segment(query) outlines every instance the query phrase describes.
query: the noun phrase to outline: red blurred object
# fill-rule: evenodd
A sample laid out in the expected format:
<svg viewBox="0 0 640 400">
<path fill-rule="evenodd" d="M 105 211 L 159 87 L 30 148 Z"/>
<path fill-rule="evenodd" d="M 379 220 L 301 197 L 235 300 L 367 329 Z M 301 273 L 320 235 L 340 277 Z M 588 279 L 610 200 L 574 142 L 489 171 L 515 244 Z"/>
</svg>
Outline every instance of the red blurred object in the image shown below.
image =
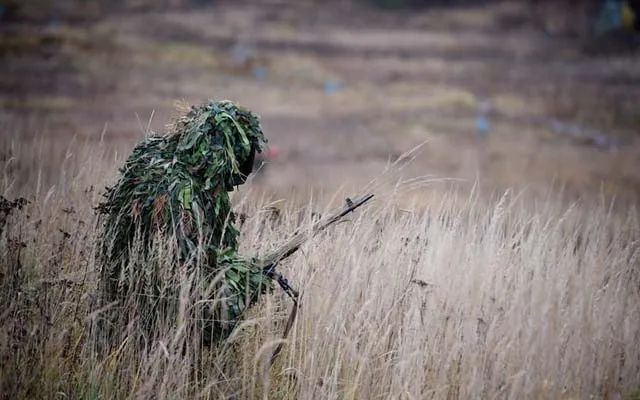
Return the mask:
<svg viewBox="0 0 640 400">
<path fill-rule="evenodd" d="M 280 155 L 280 151 L 278 147 L 272 146 L 270 146 L 265 149 L 265 158 L 269 160 L 274 160 L 278 159 Z"/>
<path fill-rule="evenodd" d="M 278 147 L 274 146 L 269 146 L 264 149 L 262 153 L 258 153 L 255 158 L 256 162 L 271 161 L 277 160 L 280 156 L 280 150 Z"/>
<path fill-rule="evenodd" d="M 262 153 L 257 153 L 255 159 L 253 169 L 257 176 L 263 175 L 266 171 L 268 164 L 278 159 L 281 154 L 280 149 L 276 146 L 269 146 L 264 149 Z"/>
</svg>

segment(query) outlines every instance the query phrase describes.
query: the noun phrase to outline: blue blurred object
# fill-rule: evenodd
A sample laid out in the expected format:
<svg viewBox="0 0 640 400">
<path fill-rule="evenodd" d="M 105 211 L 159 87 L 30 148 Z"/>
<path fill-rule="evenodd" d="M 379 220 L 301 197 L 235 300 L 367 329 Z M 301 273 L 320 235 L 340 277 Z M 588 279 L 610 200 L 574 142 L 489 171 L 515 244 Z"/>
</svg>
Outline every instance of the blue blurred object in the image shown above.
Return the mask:
<svg viewBox="0 0 640 400">
<path fill-rule="evenodd" d="M 622 20 L 624 5 L 622 0 L 605 0 L 600 11 L 597 16 L 594 22 L 594 30 L 597 35 L 601 35 L 609 31 L 615 30 L 622 27 Z"/>
<path fill-rule="evenodd" d="M 594 138 L 595 144 L 600 147 L 606 147 L 608 142 L 606 136 L 600 133 L 597 133 Z"/>
<path fill-rule="evenodd" d="M 51 28 L 56 29 L 60 28 L 63 24 L 61 17 L 61 0 L 53 0 L 52 3 L 52 13 L 48 22 L 48 27 Z"/>
<path fill-rule="evenodd" d="M 491 128 L 490 115 L 492 111 L 492 105 L 489 99 L 485 98 L 477 99 L 478 109 L 478 115 L 476 119 L 476 132 L 477 136 L 483 140 L 487 138 L 490 132 Z"/>
<path fill-rule="evenodd" d="M 57 29 L 61 27 L 62 26 L 62 22 L 59 18 L 55 17 L 51 19 L 50 19 L 48 23 L 49 27 L 52 28 Z"/>
<path fill-rule="evenodd" d="M 267 75 L 267 69 L 264 67 L 261 66 L 254 68 L 253 73 L 255 78 L 262 81 L 262 80 L 266 79 Z"/>
<path fill-rule="evenodd" d="M 247 43 L 241 41 L 237 41 L 231 49 L 231 57 L 234 63 L 239 66 L 243 66 L 247 64 L 251 60 L 255 58 L 256 54 L 254 47 Z"/>
<path fill-rule="evenodd" d="M 488 135 L 490 131 L 491 127 L 491 124 L 488 116 L 484 115 L 479 115 L 476 120 L 476 126 L 477 134 L 481 139 L 485 139 Z"/>
<path fill-rule="evenodd" d="M 325 93 L 330 94 L 332 94 L 338 91 L 339 90 L 339 86 L 338 83 L 332 80 L 330 80 L 325 82 L 324 89 Z"/>
<path fill-rule="evenodd" d="M 557 133 L 567 135 L 575 138 L 579 138 L 588 137 L 590 134 L 580 127 L 574 124 L 563 122 L 556 119 L 551 119 L 549 122 L 551 129 Z"/>
</svg>

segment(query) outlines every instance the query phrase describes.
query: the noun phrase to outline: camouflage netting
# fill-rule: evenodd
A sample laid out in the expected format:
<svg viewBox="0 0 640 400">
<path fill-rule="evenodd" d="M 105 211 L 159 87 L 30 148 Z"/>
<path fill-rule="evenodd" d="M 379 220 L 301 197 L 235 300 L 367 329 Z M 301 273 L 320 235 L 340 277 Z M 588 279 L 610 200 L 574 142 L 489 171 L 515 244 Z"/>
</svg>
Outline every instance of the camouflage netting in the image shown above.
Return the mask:
<svg viewBox="0 0 640 400">
<path fill-rule="evenodd" d="M 206 344 L 228 335 L 245 309 L 253 304 L 259 296 L 274 289 L 272 281 L 266 278 L 256 259 L 244 258 L 237 254 L 239 232 L 234 225 L 235 219 L 228 192 L 245 181 L 252 169 L 256 152 L 261 153 L 266 143 L 258 116 L 227 100 L 194 107 L 178 119 L 165 136 L 151 135 L 136 146 L 121 169 L 119 179 L 114 186 L 107 188 L 104 201 L 98 206 L 102 231 L 99 238 L 98 259 L 100 266 L 100 291 L 103 305 L 118 300 L 128 303 L 125 314 L 130 313 L 131 304 L 142 318 L 147 318 L 148 328 L 159 315 L 178 318 L 180 289 L 186 276 L 196 277 L 198 287 L 213 287 L 214 291 L 203 300 L 224 294 L 224 301 L 214 302 L 193 318 L 204 323 L 201 330 Z M 158 249 L 153 247 L 159 237 L 174 244 L 176 262 L 149 261 Z M 192 293 L 189 299 L 194 302 L 202 299 Z M 139 248 L 132 253 L 133 244 L 138 242 Z"/>
</svg>

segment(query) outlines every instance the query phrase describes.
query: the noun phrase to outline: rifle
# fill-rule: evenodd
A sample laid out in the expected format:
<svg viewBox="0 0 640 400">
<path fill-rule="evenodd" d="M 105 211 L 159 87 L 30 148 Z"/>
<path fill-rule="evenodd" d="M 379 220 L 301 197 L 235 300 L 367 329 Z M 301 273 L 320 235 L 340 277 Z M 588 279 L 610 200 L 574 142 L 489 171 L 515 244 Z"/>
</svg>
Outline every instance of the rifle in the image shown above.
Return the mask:
<svg viewBox="0 0 640 400">
<path fill-rule="evenodd" d="M 299 292 L 292 288 L 285 277 L 276 270 L 277 265 L 283 260 L 289 257 L 293 254 L 308 240 L 356 209 L 363 205 L 373 197 L 373 194 L 368 194 L 352 200 L 346 197 L 345 205 L 313 224 L 311 228 L 311 232 L 300 232 L 296 234 L 286 243 L 263 258 L 261 262 L 261 266 L 265 274 L 271 279 L 275 279 L 283 290 L 294 302 L 294 306 L 289 316 L 282 339 L 286 338 L 293 323 L 296 317 L 299 306 Z M 282 343 L 279 343 L 269 361 L 269 365 L 271 365 L 282 349 Z"/>
</svg>

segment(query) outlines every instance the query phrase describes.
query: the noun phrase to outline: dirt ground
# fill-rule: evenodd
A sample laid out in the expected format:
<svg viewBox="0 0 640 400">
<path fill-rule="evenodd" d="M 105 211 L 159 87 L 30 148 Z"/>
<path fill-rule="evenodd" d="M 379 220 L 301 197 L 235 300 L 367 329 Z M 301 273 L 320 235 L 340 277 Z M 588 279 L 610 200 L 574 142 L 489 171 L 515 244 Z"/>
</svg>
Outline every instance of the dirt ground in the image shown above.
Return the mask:
<svg viewBox="0 0 640 400">
<path fill-rule="evenodd" d="M 263 179 L 250 183 L 278 191 L 313 188 L 332 190 L 342 185 L 355 190 L 381 173 L 388 163 L 419 144 L 424 143 L 413 162 L 405 166 L 404 178 L 427 176 L 433 180 L 429 190 L 444 190 L 451 182 L 468 191 L 477 181 L 486 192 L 525 187 L 530 195 L 543 194 L 551 187 L 563 187 L 567 197 L 616 195 L 625 202 L 636 202 L 640 193 L 640 59 L 637 52 L 595 52 L 576 39 L 551 35 L 528 22 L 527 9 L 515 3 L 489 2 L 481 7 L 432 8 L 419 12 L 383 12 L 359 6 L 325 4 L 321 7 L 310 1 L 212 2 L 188 9 L 154 8 L 145 11 L 109 13 L 96 20 L 51 26 L 3 23 L 0 50 L 0 125 L 4 139 L 23 140 L 30 134 L 45 135 L 63 144 L 75 137 L 98 141 L 101 137 L 127 151 L 149 128 L 160 132 L 171 117 L 176 100 L 195 103 L 210 99 L 234 99 L 261 115 L 269 142 L 280 149 L 280 158 L 270 164 Z M 477 120 L 484 99 L 491 100 L 490 126 L 486 134 L 479 133 Z"/>
</svg>

